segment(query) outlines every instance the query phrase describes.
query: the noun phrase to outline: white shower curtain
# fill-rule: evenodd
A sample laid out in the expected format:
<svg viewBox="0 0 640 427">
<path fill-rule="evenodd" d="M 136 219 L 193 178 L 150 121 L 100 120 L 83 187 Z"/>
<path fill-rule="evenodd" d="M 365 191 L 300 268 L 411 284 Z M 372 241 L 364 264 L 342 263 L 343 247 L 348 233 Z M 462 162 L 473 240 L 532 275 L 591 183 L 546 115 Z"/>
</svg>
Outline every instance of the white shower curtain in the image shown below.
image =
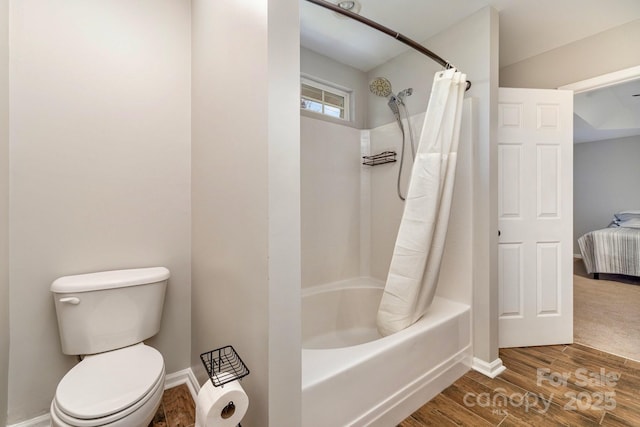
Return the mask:
<svg viewBox="0 0 640 427">
<path fill-rule="evenodd" d="M 422 317 L 432 302 L 435 294 L 447 230 L 454 183 L 463 97 L 466 86 L 466 75 L 452 69 L 436 73 L 419 144 L 414 163 L 402 218 L 383 295 L 377 317 L 377 328 L 384 337 L 409 326 Z"/>
</svg>

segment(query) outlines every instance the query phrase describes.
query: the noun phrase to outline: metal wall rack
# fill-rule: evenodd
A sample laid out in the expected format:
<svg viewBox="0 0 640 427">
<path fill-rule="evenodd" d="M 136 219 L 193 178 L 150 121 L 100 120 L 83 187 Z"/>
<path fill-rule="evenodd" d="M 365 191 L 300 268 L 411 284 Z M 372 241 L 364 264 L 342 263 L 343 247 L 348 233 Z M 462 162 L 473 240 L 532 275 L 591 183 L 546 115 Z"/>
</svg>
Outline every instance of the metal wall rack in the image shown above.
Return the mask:
<svg viewBox="0 0 640 427">
<path fill-rule="evenodd" d="M 240 379 L 248 375 L 250 371 L 232 346 L 226 346 L 214 350 L 203 353 L 200 356 L 208 375 L 214 386 L 218 387 L 235 380 Z"/>
<path fill-rule="evenodd" d="M 375 166 L 388 163 L 396 162 L 396 151 L 385 151 L 376 155 L 366 156 L 362 156 L 363 160 L 362 164 L 369 166 Z"/>
</svg>

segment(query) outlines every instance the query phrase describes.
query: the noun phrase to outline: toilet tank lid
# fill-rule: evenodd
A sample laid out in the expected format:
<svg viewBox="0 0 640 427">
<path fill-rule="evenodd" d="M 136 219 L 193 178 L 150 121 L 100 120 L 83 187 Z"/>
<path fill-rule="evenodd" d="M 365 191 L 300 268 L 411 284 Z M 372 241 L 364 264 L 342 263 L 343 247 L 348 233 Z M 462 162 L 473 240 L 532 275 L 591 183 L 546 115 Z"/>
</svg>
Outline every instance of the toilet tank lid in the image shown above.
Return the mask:
<svg viewBox="0 0 640 427">
<path fill-rule="evenodd" d="M 166 280 L 170 277 L 170 273 L 168 269 L 164 267 L 152 267 L 150 268 L 142 268 L 110 271 L 85 274 L 61 277 L 55 280 L 52 284 L 50 290 L 55 293 L 74 293 L 134 286 L 160 282 Z"/>
</svg>

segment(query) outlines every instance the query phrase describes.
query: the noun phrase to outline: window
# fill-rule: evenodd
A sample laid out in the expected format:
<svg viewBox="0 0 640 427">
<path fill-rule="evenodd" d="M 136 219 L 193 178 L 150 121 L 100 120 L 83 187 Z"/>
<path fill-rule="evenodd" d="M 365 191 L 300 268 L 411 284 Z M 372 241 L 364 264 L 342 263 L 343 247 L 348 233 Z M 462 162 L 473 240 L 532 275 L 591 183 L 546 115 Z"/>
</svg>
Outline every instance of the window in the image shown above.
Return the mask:
<svg viewBox="0 0 640 427">
<path fill-rule="evenodd" d="M 350 93 L 346 90 L 335 87 L 304 77 L 301 77 L 301 109 L 311 111 L 344 120 L 349 120 L 349 104 Z"/>
</svg>

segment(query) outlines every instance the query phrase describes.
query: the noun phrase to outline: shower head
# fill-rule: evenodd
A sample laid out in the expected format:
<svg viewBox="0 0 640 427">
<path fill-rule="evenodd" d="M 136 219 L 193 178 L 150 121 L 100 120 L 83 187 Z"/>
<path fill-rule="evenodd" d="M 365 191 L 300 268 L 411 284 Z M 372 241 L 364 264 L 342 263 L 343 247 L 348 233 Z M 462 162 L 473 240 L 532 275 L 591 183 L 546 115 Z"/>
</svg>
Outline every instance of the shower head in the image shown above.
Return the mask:
<svg viewBox="0 0 640 427">
<path fill-rule="evenodd" d="M 387 97 L 392 94 L 392 89 L 391 84 L 387 78 L 381 77 L 377 77 L 373 79 L 369 85 L 370 90 L 374 95 L 382 97 Z"/>
</svg>

